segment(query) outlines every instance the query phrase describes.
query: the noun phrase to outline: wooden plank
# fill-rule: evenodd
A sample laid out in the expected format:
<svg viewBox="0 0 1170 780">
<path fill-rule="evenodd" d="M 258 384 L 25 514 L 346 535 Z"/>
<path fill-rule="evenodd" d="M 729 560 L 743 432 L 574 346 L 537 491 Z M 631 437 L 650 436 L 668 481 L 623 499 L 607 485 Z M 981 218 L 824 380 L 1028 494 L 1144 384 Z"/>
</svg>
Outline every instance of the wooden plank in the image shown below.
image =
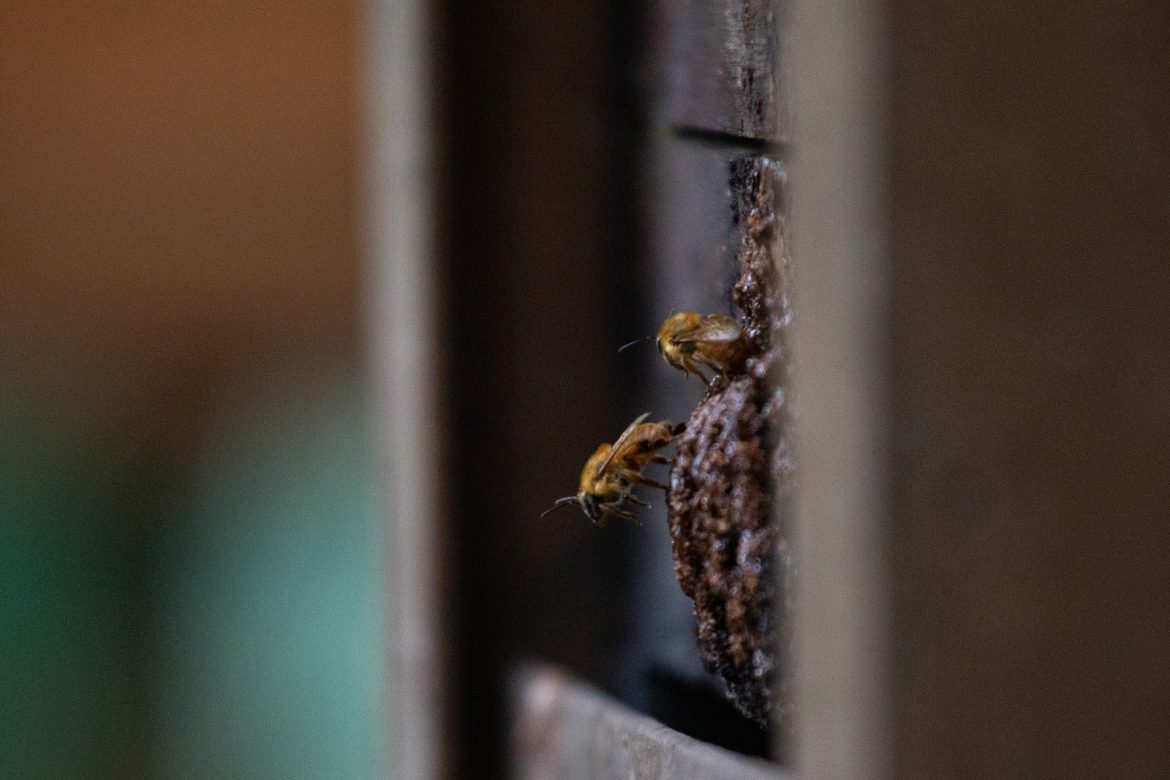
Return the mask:
<svg viewBox="0 0 1170 780">
<path fill-rule="evenodd" d="M 656 97 L 655 122 L 662 126 L 718 132 L 749 139 L 770 140 L 786 139 L 789 132 L 788 99 L 779 68 L 778 31 L 781 25 L 781 11 L 775 0 L 684 0 L 680 2 L 661 2 L 655 7 L 652 22 L 652 60 L 650 93 Z"/>
<path fill-rule="evenodd" d="M 389 682 L 392 751 L 390 776 L 407 780 L 428 780 L 449 775 L 449 729 L 443 716 L 444 662 L 443 612 L 442 521 L 439 508 L 442 464 L 438 356 L 441 339 L 435 236 L 437 163 L 431 82 L 435 46 L 428 0 L 376 0 L 368 6 L 369 30 L 366 45 L 368 84 L 368 211 L 366 223 L 372 289 L 370 313 L 374 411 L 379 420 L 378 456 L 389 502 L 388 586 L 391 599 Z"/>
<path fill-rule="evenodd" d="M 1170 504 L 1170 306 L 1170 191 L 1166 186 L 1170 145 L 1165 6 L 1140 0 L 1054 9 L 1041 1 L 980 7 L 950 1 L 888 5 L 888 23 L 879 25 L 871 7 L 797 6 L 794 67 L 802 75 L 794 165 L 801 440 L 803 732 L 798 752 L 800 773 L 830 777 L 878 774 L 872 751 L 887 745 L 894 776 L 1161 777 L 1170 772 L 1170 621 L 1167 508 Z M 891 31 L 889 80 L 877 69 L 877 29 Z M 880 629 L 883 601 L 890 606 L 887 647 Z M 875 576 L 882 555 L 888 555 L 888 586 Z M 875 684 L 883 667 L 889 675 L 886 702 Z M 888 219 L 889 251 L 881 263 L 882 224 Z M 889 127 L 888 148 L 874 130 Z"/>
<path fill-rule="evenodd" d="M 891 452 L 894 671 L 891 707 L 898 776 L 1166 777 L 1170 767 L 1170 570 L 1168 566 L 1170 493 L 1170 187 L 1170 8 L 1155 0 L 1053 6 L 1040 0 L 993 6 L 948 1 L 890 5 L 890 145 L 892 422 L 896 446 Z"/>
<path fill-rule="evenodd" d="M 680 140 L 667 140 L 651 147 L 647 185 L 648 214 L 647 239 L 653 297 L 662 303 L 644 318 L 645 328 L 656 328 L 671 309 L 732 313 L 730 289 L 739 270 L 735 255 L 731 171 L 732 161 L 746 152 L 740 149 L 701 144 Z M 659 360 L 653 383 L 675 386 L 674 371 Z"/>
<path fill-rule="evenodd" d="M 791 36 L 793 69 L 801 79 L 794 111 L 796 121 L 792 162 L 796 411 L 797 464 L 796 535 L 800 559 L 796 641 L 798 701 L 796 769 L 807 778 L 878 777 L 885 775 L 888 735 L 883 719 L 886 615 L 883 578 L 884 529 L 887 524 L 883 389 L 885 322 L 882 164 L 882 138 L 876 133 L 882 113 L 876 6 L 870 3 L 795 3 Z"/>
<path fill-rule="evenodd" d="M 739 778 L 743 780 L 782 780 L 785 776 L 777 766 L 698 742 L 630 710 L 554 668 L 545 667 L 529 670 L 518 676 L 515 725 L 512 737 L 516 776 L 528 780 L 600 780 L 637 777 L 646 780 L 682 778 Z"/>
</svg>

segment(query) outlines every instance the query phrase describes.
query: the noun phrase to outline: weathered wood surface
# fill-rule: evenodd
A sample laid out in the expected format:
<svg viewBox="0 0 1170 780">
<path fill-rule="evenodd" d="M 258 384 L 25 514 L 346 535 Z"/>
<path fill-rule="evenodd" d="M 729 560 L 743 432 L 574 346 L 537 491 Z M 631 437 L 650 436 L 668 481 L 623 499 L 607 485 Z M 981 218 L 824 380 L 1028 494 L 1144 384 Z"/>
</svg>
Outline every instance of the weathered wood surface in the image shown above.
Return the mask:
<svg viewBox="0 0 1170 780">
<path fill-rule="evenodd" d="M 592 689 L 572 681 L 565 673 L 546 667 L 528 671 L 520 676 L 513 736 L 516 776 L 522 780 L 598 780 L 638 778 L 645 780 L 680 780 L 687 778 L 754 780 L 781 780 L 786 776 L 776 766 L 696 741 L 632 711 Z"/>
<path fill-rule="evenodd" d="M 746 151 L 730 147 L 718 147 L 685 140 L 670 140 L 655 145 L 650 151 L 650 174 L 646 187 L 648 206 L 647 239 L 653 300 L 670 304 L 664 311 L 652 304 L 644 321 L 656 328 L 672 308 L 732 313 L 730 289 L 739 271 L 735 256 L 731 164 Z M 654 384 L 671 385 L 675 371 L 662 363 L 662 371 L 656 374 Z"/>
<path fill-rule="evenodd" d="M 758 140 L 784 140 L 789 133 L 787 82 L 777 64 L 779 60 L 779 30 L 783 20 L 777 3 L 770 0 L 686 0 L 657 3 L 650 33 L 654 58 L 652 94 L 656 102 L 655 121 L 658 126 L 704 130 Z"/>
</svg>

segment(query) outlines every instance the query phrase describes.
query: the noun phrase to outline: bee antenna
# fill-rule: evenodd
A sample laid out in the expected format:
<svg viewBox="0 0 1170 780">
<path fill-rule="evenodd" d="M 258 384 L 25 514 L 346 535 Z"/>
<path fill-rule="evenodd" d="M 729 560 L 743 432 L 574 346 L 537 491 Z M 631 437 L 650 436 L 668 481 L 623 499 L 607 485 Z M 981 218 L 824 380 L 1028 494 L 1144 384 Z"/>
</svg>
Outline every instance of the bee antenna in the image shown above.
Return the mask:
<svg viewBox="0 0 1170 780">
<path fill-rule="evenodd" d="M 619 353 L 632 346 L 643 341 L 646 341 L 653 337 L 647 336 L 632 341 L 624 345 L 618 349 Z"/>
<path fill-rule="evenodd" d="M 540 516 L 542 518 L 556 509 L 569 504 L 579 504 L 579 502 L 575 496 L 567 496 L 558 499 L 554 502 L 553 506 L 543 512 Z"/>
</svg>

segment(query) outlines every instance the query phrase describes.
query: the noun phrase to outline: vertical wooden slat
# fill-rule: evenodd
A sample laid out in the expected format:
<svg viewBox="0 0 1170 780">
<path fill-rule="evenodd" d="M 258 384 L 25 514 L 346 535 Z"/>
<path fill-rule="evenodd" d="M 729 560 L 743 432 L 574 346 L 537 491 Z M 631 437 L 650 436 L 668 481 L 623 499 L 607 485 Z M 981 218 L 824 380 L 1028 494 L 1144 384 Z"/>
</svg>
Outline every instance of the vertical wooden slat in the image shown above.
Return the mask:
<svg viewBox="0 0 1170 780">
<path fill-rule="evenodd" d="M 435 183 L 437 164 L 433 111 L 434 40 L 431 4 L 425 0 L 376 0 L 368 6 L 367 70 L 368 230 L 370 273 L 370 319 L 375 411 L 381 422 L 380 452 L 387 488 L 390 530 L 389 581 L 392 604 L 389 669 L 392 741 L 391 776 L 405 780 L 421 780 L 443 776 L 445 735 L 442 716 L 441 572 L 438 562 L 441 541 L 438 503 L 440 478 L 439 327 L 435 240 Z"/>
<path fill-rule="evenodd" d="M 882 214 L 882 79 L 875 3 L 839 3 L 793 2 L 791 38 L 794 85 L 793 230 L 798 485 L 795 503 L 797 546 L 801 562 L 797 616 L 798 734 L 795 747 L 799 774 L 808 778 L 881 777 L 885 768 L 886 739 L 882 708 L 886 612 L 882 594 L 882 533 L 886 522 L 882 408 L 884 266 Z"/>
<path fill-rule="evenodd" d="M 1036 0 L 1006 4 L 947 2 L 890 3 L 891 420 L 896 430 L 890 463 L 894 658 L 890 713 L 898 776 L 1163 777 L 1170 775 L 1170 579 L 1170 304 L 1170 6 L 1155 0 L 1053 4 Z"/>
<path fill-rule="evenodd" d="M 794 191 L 800 454 L 802 724 L 799 769 L 809 776 L 873 776 L 887 768 L 897 776 L 1165 776 L 1170 765 L 1167 618 L 1170 452 L 1170 309 L 1166 305 L 1170 224 L 1167 11 L 1163 4 L 1136 0 L 1105 5 L 888 3 L 889 81 L 878 66 L 880 22 L 869 5 L 797 4 L 793 34 L 796 86 Z M 882 667 L 887 670 L 888 705 L 880 709 Z M 889 251 L 882 259 L 882 219 L 888 219 Z"/>
</svg>

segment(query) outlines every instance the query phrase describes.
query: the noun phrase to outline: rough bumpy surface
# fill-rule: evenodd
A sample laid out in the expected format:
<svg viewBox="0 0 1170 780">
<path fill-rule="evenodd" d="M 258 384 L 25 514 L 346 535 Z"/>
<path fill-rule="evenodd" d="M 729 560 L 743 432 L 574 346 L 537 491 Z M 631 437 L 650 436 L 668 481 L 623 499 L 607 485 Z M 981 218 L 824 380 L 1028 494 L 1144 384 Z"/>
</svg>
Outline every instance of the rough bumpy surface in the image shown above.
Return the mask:
<svg viewBox="0 0 1170 780">
<path fill-rule="evenodd" d="M 669 516 L 676 572 L 682 590 L 692 599 L 706 665 L 723 679 L 730 698 L 744 714 L 764 725 L 774 718 L 786 725 L 792 720 L 786 658 L 790 631 L 792 562 L 788 546 L 774 520 L 773 496 L 787 496 L 792 472 L 785 430 L 786 410 L 784 332 L 788 317 L 786 273 L 777 191 L 784 186 L 780 164 L 758 154 L 738 158 L 730 168 L 739 273 L 731 294 L 755 354 L 747 361 L 743 375 L 716 379 L 678 437 L 671 469 Z"/>
</svg>

